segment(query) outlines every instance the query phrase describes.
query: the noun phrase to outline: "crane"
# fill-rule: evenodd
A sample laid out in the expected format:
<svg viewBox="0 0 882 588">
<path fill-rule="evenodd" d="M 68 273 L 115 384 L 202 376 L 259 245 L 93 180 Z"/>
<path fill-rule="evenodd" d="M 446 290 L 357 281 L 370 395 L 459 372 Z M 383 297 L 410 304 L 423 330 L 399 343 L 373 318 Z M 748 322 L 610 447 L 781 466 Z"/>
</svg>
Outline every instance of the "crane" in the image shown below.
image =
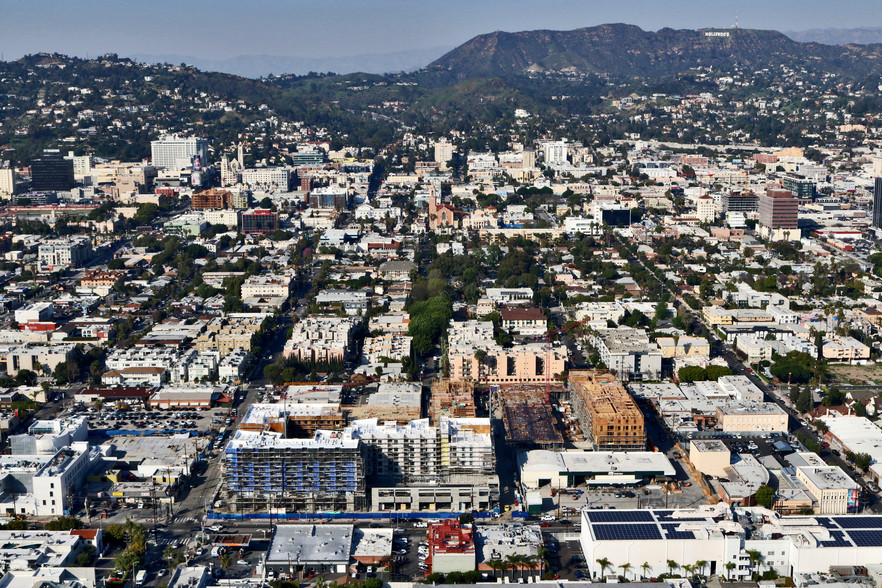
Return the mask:
<svg viewBox="0 0 882 588">
<path fill-rule="evenodd" d="M 565 323 L 562 327 L 548 330 L 543 336 L 545 340 L 545 402 L 550 405 L 550 393 L 551 375 L 550 371 L 551 355 L 551 338 L 552 336 L 566 333 L 574 328 L 592 320 L 590 317 L 579 321 Z"/>
</svg>

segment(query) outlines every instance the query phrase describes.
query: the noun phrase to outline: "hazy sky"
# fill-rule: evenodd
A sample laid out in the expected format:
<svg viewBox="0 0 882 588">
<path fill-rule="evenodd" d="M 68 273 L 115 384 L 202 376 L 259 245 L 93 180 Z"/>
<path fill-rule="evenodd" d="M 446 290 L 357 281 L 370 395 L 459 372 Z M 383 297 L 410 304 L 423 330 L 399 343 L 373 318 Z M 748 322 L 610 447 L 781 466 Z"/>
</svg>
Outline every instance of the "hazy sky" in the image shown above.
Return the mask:
<svg viewBox="0 0 882 588">
<path fill-rule="evenodd" d="M 882 27 L 880 0 L 741 0 L 737 2 L 714 0 L 235 0 L 189 2 L 178 0 L 41 0 L 2 0 L 3 33 L 0 37 L 0 50 L 6 60 L 42 50 L 82 56 L 114 52 L 124 56 L 136 53 L 189 55 L 206 58 L 222 58 L 246 54 L 261 54 L 311 57 L 344 56 L 458 45 L 476 35 L 497 30 L 568 29 L 620 21 L 655 30 L 662 27 L 689 28 L 732 26 L 737 12 L 741 27 L 798 30 L 813 28 Z"/>
</svg>

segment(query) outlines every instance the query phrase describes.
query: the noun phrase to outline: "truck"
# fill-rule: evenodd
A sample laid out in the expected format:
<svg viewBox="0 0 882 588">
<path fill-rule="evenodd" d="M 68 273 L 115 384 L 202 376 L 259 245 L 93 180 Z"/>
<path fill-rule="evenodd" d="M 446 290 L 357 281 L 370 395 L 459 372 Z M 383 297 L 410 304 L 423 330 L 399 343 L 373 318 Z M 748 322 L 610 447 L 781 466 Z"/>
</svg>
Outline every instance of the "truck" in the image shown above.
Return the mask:
<svg viewBox="0 0 882 588">
<path fill-rule="evenodd" d="M 540 491 L 531 491 L 526 494 L 528 511 L 529 515 L 537 516 L 541 514 L 543 501 Z"/>
<path fill-rule="evenodd" d="M 135 577 L 135 584 L 138 586 L 143 586 L 146 582 L 147 574 L 146 570 L 139 570 Z"/>
</svg>

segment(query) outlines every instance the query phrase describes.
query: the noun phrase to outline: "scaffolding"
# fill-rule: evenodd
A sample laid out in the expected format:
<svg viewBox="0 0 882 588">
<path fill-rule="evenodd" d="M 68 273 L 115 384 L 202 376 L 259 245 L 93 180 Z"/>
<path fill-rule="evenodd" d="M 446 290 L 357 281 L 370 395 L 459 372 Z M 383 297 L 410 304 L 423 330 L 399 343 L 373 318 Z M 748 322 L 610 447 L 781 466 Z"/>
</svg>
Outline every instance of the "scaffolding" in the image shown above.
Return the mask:
<svg viewBox="0 0 882 588">
<path fill-rule="evenodd" d="M 644 450 L 646 443 L 646 437 L 643 413 L 627 390 L 609 372 L 593 370 L 570 371 L 569 377 L 572 405 L 577 414 L 585 423 L 595 445 L 598 450 Z"/>
</svg>

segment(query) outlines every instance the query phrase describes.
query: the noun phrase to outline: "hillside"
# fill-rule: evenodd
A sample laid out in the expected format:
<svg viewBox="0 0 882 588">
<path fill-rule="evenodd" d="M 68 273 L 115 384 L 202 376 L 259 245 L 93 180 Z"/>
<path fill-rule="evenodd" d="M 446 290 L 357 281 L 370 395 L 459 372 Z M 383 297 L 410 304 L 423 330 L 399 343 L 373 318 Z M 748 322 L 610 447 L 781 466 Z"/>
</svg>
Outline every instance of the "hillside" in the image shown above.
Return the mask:
<svg viewBox="0 0 882 588">
<path fill-rule="evenodd" d="M 810 64 L 813 69 L 859 77 L 882 70 L 882 51 L 879 46 L 837 46 L 797 42 L 779 32 L 742 29 L 728 29 L 719 31 L 662 29 L 656 32 L 645 31 L 633 25 L 609 24 L 595 27 L 564 31 L 541 30 L 510 33 L 498 31 L 476 37 L 438 59 L 425 68 L 426 73 L 447 72 L 458 80 L 475 77 L 508 77 L 544 73 L 571 75 L 601 74 L 616 77 L 656 77 L 673 75 L 701 66 L 727 70 L 737 67 L 760 68 L 782 65 L 797 67 Z"/>
</svg>

